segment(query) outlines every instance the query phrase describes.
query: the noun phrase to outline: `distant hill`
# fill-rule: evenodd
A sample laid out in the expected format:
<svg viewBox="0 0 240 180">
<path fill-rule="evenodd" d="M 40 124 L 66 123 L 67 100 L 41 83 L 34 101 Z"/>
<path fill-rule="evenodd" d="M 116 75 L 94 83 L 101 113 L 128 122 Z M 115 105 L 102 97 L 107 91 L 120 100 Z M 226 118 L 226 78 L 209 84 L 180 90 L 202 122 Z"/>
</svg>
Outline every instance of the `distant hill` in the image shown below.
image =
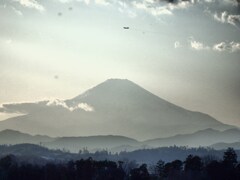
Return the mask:
<svg viewBox="0 0 240 180">
<path fill-rule="evenodd" d="M 211 145 L 209 147 L 219 150 L 226 149 L 229 147 L 231 147 L 235 149 L 240 150 L 240 142 L 238 141 L 239 142 L 228 143 L 224 143 L 222 142 Z"/>
<path fill-rule="evenodd" d="M 238 129 L 229 129 L 224 131 L 220 131 L 209 128 L 204 130 L 198 131 L 194 133 L 181 135 L 178 135 L 166 138 L 161 138 L 149 140 L 142 142 L 147 144 L 150 146 L 156 147 L 173 146 L 173 145 L 180 146 L 198 147 L 201 146 L 209 146 L 215 143 L 221 142 L 230 143 L 238 141 L 240 138 L 240 130 Z"/>
<path fill-rule="evenodd" d="M 5 130 L 0 132 L 0 144 L 13 144 L 11 145 L 26 143 L 36 144 L 41 145 L 47 147 L 51 149 L 58 149 L 77 153 L 81 150 L 86 149 L 91 152 L 93 152 L 104 149 L 112 152 L 131 151 L 142 149 L 175 146 L 202 147 L 206 147 L 206 146 L 218 149 L 225 149 L 228 147 L 233 147 L 240 150 L 240 143 L 237 142 L 240 138 L 240 129 L 232 129 L 221 131 L 210 129 L 206 129 L 191 134 L 179 135 L 174 136 L 166 138 L 161 138 L 144 141 L 138 141 L 134 139 L 122 136 L 106 135 L 97 136 L 75 137 L 52 137 L 37 135 L 33 136 L 28 134 L 17 131 L 11 130 Z"/>
<path fill-rule="evenodd" d="M 96 160 L 107 160 L 105 159 L 117 161 L 119 160 L 127 162 L 143 163 L 152 164 L 156 163 L 160 159 L 166 162 L 172 161 L 177 159 L 181 160 L 185 160 L 189 154 L 196 155 L 203 157 L 208 156 L 208 157 L 220 159 L 223 155 L 224 150 L 218 150 L 202 148 L 196 148 L 174 147 L 168 147 L 145 149 L 141 149 L 130 152 L 123 152 L 115 154 L 109 153 L 106 151 L 100 151 L 92 153 L 81 153 L 81 154 L 65 152 L 58 150 L 50 150 L 46 148 L 37 145 L 29 144 L 20 144 L 16 145 L 8 146 L 4 145 L 0 145 L 0 158 L 7 155 L 11 154 L 18 157 L 22 162 L 28 162 L 38 164 L 44 164 L 48 162 L 66 162 L 70 160 L 78 160 L 82 158 L 86 159 L 90 157 Z M 239 157 L 240 151 L 238 149 L 236 152 Z"/>
<path fill-rule="evenodd" d="M 106 149 L 106 150 L 111 151 L 111 149 L 116 147 L 117 146 L 128 146 L 133 145 L 131 146 L 136 146 L 140 144 L 137 140 L 121 136 L 105 135 L 107 136 L 99 136 L 79 137 L 65 137 L 57 138 L 53 141 L 44 143 L 43 145 L 49 148 L 54 149 L 64 149 L 69 150 L 72 152 L 79 152 L 79 150 L 83 150 L 85 148 L 89 150 L 90 151 L 94 151 Z M 125 150 L 123 149 L 118 149 L 121 150 Z"/>
<path fill-rule="evenodd" d="M 127 148 L 120 148 L 121 146 L 125 147 L 130 146 L 136 146 L 136 149 L 139 149 L 141 147 L 141 143 L 138 141 L 134 139 L 122 136 L 115 136 L 111 135 L 99 136 L 77 137 L 57 137 L 55 138 L 46 136 L 36 135 L 35 136 L 17 131 L 13 130 L 5 130 L 0 132 L 0 145 L 7 145 L 26 144 L 26 143 L 39 145 L 47 147 L 51 149 L 55 149 L 68 150 L 72 152 L 79 152 L 79 150 L 88 149 L 86 150 L 93 151 L 106 149 L 110 151 L 111 151 L 112 148 L 119 147 L 118 152 L 122 150 L 125 150 Z"/>
<path fill-rule="evenodd" d="M 208 115 L 203 113 L 190 111 L 169 102 L 155 95 L 136 84 L 128 80 L 114 79 L 110 79 L 88 90 L 84 93 L 74 98 L 65 101 L 57 100 L 52 101 L 48 100 L 34 103 L 4 104 L 0 111 L 5 112 L 19 112 L 27 115 L 11 118 L 0 122 L 0 130 L 8 129 L 12 129 L 32 134 L 43 134 L 51 136 L 87 136 L 104 135 L 108 134 L 113 135 L 119 135 L 134 138 L 139 140 L 166 137 L 178 134 L 182 134 L 191 133 L 208 128 L 219 130 L 225 130 L 233 127 L 220 122 Z"/>
<path fill-rule="evenodd" d="M 48 136 L 36 135 L 35 136 L 28 134 L 13 130 L 11 130 L 7 129 L 0 132 L 0 144 L 12 144 L 10 145 L 26 143 L 35 144 L 40 144 L 44 142 L 50 142 L 54 140 L 55 139 Z"/>
</svg>

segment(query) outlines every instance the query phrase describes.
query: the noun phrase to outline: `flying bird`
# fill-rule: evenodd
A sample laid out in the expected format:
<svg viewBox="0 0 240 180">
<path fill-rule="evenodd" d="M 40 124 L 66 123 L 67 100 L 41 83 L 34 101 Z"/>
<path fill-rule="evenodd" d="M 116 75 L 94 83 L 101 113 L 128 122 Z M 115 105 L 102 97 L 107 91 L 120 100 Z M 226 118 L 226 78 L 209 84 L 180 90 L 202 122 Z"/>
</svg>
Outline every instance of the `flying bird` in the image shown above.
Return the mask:
<svg viewBox="0 0 240 180">
<path fill-rule="evenodd" d="M 131 29 L 128 27 L 123 27 L 123 29 Z"/>
</svg>

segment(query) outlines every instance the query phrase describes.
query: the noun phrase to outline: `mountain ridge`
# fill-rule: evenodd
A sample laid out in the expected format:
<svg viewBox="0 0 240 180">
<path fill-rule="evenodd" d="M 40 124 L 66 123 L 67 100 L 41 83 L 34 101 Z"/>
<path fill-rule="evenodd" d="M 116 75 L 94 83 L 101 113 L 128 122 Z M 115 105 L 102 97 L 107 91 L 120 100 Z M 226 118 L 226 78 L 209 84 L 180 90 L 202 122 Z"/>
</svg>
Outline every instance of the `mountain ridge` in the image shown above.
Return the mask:
<svg viewBox="0 0 240 180">
<path fill-rule="evenodd" d="M 69 150 L 76 153 L 83 149 L 87 149 L 92 152 L 94 152 L 98 150 L 107 149 L 112 152 L 131 151 L 139 149 L 166 147 L 179 146 L 196 147 L 211 147 L 217 149 L 223 149 L 228 147 L 226 146 L 232 146 L 237 149 L 240 149 L 239 142 L 237 142 L 240 138 L 240 129 L 233 129 L 222 131 L 214 130 L 209 128 L 207 129 L 198 131 L 192 134 L 184 134 L 170 137 L 166 138 L 156 139 L 150 139 L 146 141 L 139 141 L 135 139 L 123 136 L 105 135 L 98 136 L 60 137 L 49 137 L 44 141 L 38 137 L 44 137 L 41 135 L 35 135 L 35 136 L 17 131 L 12 130 L 8 130 L 0 131 L 0 144 L 7 144 L 11 145 L 20 144 L 25 144 L 27 143 L 39 145 L 53 149 L 62 149 Z M 6 140 L 4 135 L 7 131 L 8 139 Z M 18 137 L 23 137 L 25 138 L 20 138 L 20 142 Z M 4 139 L 4 141 L 1 140 Z"/>
<path fill-rule="evenodd" d="M 223 130 L 234 127 L 222 123 L 210 116 L 200 112 L 190 111 L 171 103 L 153 94 L 140 86 L 129 80 L 109 79 L 73 98 L 63 101 L 59 100 L 53 101 L 43 101 L 35 103 L 11 104 L 5 105 L 3 110 L 11 112 L 24 112 L 27 114 L 20 117 L 16 117 L 0 122 L 0 130 L 7 129 L 14 129 L 29 133 L 45 134 L 51 136 L 87 136 L 111 134 L 112 135 L 120 135 L 142 140 L 166 137 L 173 135 L 191 133 L 202 129 L 211 128 L 219 130 Z"/>
</svg>

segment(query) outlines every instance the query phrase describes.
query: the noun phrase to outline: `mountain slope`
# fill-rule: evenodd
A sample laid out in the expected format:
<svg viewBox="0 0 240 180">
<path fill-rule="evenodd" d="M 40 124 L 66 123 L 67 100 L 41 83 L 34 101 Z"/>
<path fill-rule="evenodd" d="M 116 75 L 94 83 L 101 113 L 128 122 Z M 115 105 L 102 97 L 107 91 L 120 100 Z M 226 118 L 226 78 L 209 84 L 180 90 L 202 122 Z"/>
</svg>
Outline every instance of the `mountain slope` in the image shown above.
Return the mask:
<svg viewBox="0 0 240 180">
<path fill-rule="evenodd" d="M 26 143 L 35 144 L 39 144 L 45 142 L 50 142 L 55 138 L 53 138 L 46 136 L 36 135 L 34 136 L 17 131 L 6 129 L 8 130 L 1 131 L 0 134 L 0 144 L 12 144 L 10 145 Z"/>
<path fill-rule="evenodd" d="M 34 134 L 45 134 L 53 136 L 81 136 L 104 135 L 108 134 L 115 135 L 121 135 L 138 139 L 147 139 L 171 136 L 177 134 L 192 133 L 196 131 L 208 128 L 223 130 L 227 129 L 231 127 L 220 122 L 206 114 L 190 111 L 168 102 L 156 96 L 132 82 L 128 80 L 111 79 L 102 83 L 80 95 L 72 99 L 64 101 L 57 100 L 53 101 L 45 101 L 34 103 L 12 104 L 4 105 L 1 111 L 12 112 L 19 112 L 27 114 L 20 117 L 16 117 L 0 122 L 0 130 L 7 129 L 13 129 Z"/>
<path fill-rule="evenodd" d="M 122 136 L 115 136 L 111 135 L 103 136 L 97 136 L 75 137 L 58 137 L 54 138 L 46 136 L 37 135 L 33 136 L 28 134 L 17 131 L 11 130 L 3 130 L 5 131 L 0 131 L 0 145 L 5 145 L 28 144 L 33 144 L 38 145 L 40 144 L 51 149 L 63 149 L 68 150 L 72 152 L 79 152 L 79 150 L 82 150 L 86 148 L 90 151 L 93 151 L 105 149 L 111 150 L 113 148 L 121 146 L 135 146 L 137 147 L 141 145 L 137 140 Z M 121 150 L 127 149 L 125 148 L 117 148 Z"/>
<path fill-rule="evenodd" d="M 66 149 L 71 151 L 72 152 L 79 152 L 79 150 L 82 150 L 86 148 L 90 151 L 95 151 L 99 150 L 106 149 L 110 150 L 118 146 L 126 146 L 133 145 L 135 146 L 141 144 L 137 140 L 129 138 L 122 136 L 115 136 L 110 135 L 106 136 L 99 136 L 79 137 L 65 137 L 57 138 L 53 141 L 51 142 L 47 142 L 43 144 L 45 146 L 52 149 Z M 120 150 L 124 150 L 123 148 Z"/>
<path fill-rule="evenodd" d="M 178 135 L 166 138 L 161 138 L 144 141 L 144 143 L 149 145 L 155 147 L 174 146 L 172 145 L 181 146 L 197 147 L 202 146 L 209 146 L 213 144 L 221 142 L 230 143 L 238 141 L 240 138 L 240 130 L 238 129 L 229 129 L 224 131 L 220 131 L 212 129 L 208 128 L 210 129 L 201 130 L 191 134 Z"/>
<path fill-rule="evenodd" d="M 237 142 L 229 143 L 219 142 L 221 143 L 216 143 L 210 146 L 210 147 L 215 149 L 218 150 L 227 149 L 229 147 L 236 149 L 234 150 L 239 150 L 240 148 L 240 142 L 239 141 Z"/>
</svg>

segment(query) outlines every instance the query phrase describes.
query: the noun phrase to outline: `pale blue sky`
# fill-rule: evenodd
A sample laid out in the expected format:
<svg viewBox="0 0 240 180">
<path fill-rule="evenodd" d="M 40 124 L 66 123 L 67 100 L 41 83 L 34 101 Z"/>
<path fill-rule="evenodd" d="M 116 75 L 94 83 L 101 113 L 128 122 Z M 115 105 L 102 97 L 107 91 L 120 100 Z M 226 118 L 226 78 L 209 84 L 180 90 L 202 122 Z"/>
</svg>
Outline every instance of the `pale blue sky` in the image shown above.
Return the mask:
<svg viewBox="0 0 240 180">
<path fill-rule="evenodd" d="M 173 4 L 164 1 L 144 0 L 135 1 L 99 0 L 73 0 L 69 1 L 51 0 L 0 0 L 0 82 L 1 86 L 0 97 L 0 103 L 30 101 L 36 101 L 48 98 L 68 99 L 75 96 L 109 78 L 126 78 L 138 84 L 157 95 L 171 102 L 189 109 L 207 113 L 223 122 L 240 125 L 240 25 L 240 5 L 234 0 L 213 0 L 177 1 Z M 124 30 L 123 26 L 128 26 L 130 30 Z"/>
</svg>

